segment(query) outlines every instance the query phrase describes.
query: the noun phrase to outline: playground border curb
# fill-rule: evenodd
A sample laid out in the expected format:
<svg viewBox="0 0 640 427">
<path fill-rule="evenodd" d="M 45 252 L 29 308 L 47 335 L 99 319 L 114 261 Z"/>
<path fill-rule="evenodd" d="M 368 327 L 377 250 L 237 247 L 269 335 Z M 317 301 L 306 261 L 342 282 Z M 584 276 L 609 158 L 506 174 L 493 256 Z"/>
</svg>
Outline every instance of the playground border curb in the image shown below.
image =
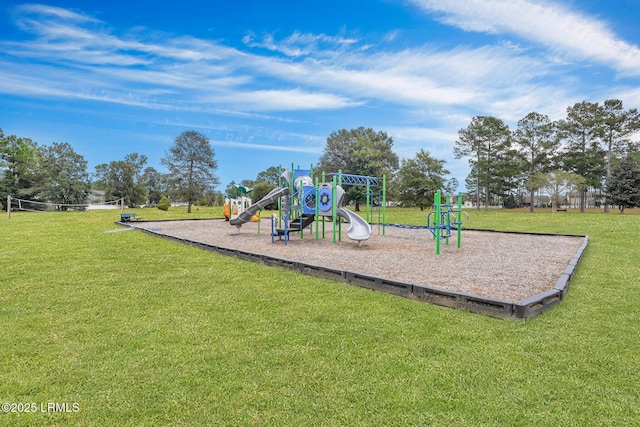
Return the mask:
<svg viewBox="0 0 640 427">
<path fill-rule="evenodd" d="M 572 258 L 552 289 L 515 302 L 456 292 L 423 285 L 416 285 L 364 274 L 328 268 L 249 252 L 166 235 L 156 231 L 135 227 L 135 222 L 159 222 L 140 220 L 133 222 L 125 222 L 115 221 L 115 224 L 127 227 L 132 227 L 142 232 L 217 253 L 271 266 L 286 268 L 304 274 L 345 283 L 406 298 L 415 299 L 442 306 L 508 320 L 527 319 L 534 317 L 556 306 L 566 298 L 572 277 L 588 245 L 589 235 L 541 233 L 500 231 L 484 229 L 472 229 L 476 231 L 517 234 L 581 237 L 585 240 Z"/>
</svg>

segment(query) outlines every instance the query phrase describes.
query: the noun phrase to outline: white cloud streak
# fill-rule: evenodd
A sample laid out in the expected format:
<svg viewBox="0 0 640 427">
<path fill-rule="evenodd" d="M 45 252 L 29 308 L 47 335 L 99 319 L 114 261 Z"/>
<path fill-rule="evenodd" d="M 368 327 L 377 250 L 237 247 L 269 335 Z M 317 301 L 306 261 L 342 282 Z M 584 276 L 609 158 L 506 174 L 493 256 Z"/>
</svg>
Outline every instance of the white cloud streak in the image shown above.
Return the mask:
<svg viewBox="0 0 640 427">
<path fill-rule="evenodd" d="M 298 153 L 317 154 L 322 154 L 322 147 L 291 146 L 286 146 L 267 144 L 248 143 L 232 141 L 212 140 L 211 143 L 213 147 L 224 147 L 239 148 L 255 150 L 286 152 Z"/>
<path fill-rule="evenodd" d="M 169 104 L 184 109 L 185 99 L 193 102 L 192 108 L 262 112 L 327 110 L 349 108 L 377 102 L 391 103 L 409 108 L 427 104 L 480 106 L 491 102 L 491 97 L 507 97 L 537 77 L 550 72 L 538 59 L 519 54 L 509 46 L 491 46 L 475 48 L 460 47 L 447 51 L 427 46 L 394 51 L 367 52 L 359 48 L 357 39 L 344 36 L 316 35 L 298 32 L 280 41 L 265 35 L 258 44 L 249 34 L 244 43 L 284 53 L 285 57 L 247 53 L 212 42 L 183 36 L 175 37 L 164 34 L 131 33 L 125 36 L 114 35 L 99 21 L 81 14 L 51 7 L 33 5 L 18 8 L 17 20 L 22 28 L 35 34 L 35 39 L 19 42 L 2 42 L 0 46 L 8 56 L 23 59 L 18 68 L 27 68 L 27 74 L 47 76 L 39 82 L 25 81 L 15 87 L 30 86 L 29 93 L 46 94 L 54 87 L 71 97 L 90 98 L 165 109 Z M 20 71 L 14 68 L 13 81 L 20 81 Z"/>
<path fill-rule="evenodd" d="M 297 31 L 279 40 L 272 35 L 248 34 L 244 40 L 247 52 L 212 41 L 137 29 L 126 34 L 115 34 L 104 22 L 78 12 L 42 5 L 21 6 L 15 9 L 15 21 L 32 39 L 17 41 L 0 41 L 0 76 L 7 83 L 0 88 L 2 93 L 83 99 L 141 107 L 155 110 L 207 112 L 223 115 L 274 118 L 265 113 L 324 111 L 370 107 L 396 108 L 415 122 L 426 106 L 430 106 L 429 125 L 457 123 L 474 114 L 491 114 L 514 121 L 531 111 L 542 110 L 551 115 L 562 112 L 568 102 L 580 101 L 572 91 L 577 86 L 567 57 L 614 63 L 619 71 L 640 70 L 637 48 L 616 38 L 604 23 L 552 3 L 520 0 L 411 0 L 419 7 L 446 23 L 470 31 L 480 31 L 492 34 L 512 34 L 550 49 L 533 49 L 519 41 L 500 40 L 497 44 L 444 48 L 435 44 L 419 45 L 394 50 L 386 38 L 379 48 L 345 35 L 311 34 Z"/>
<path fill-rule="evenodd" d="M 438 19 L 445 24 L 455 26 L 464 30 L 494 34 L 511 34 L 544 46 L 562 56 L 579 60 L 591 60 L 608 66 L 612 64 L 622 76 L 640 76 L 640 48 L 617 37 L 607 23 L 572 10 L 566 6 L 547 1 L 521 0 L 410 0 L 426 12 L 439 14 Z"/>
</svg>

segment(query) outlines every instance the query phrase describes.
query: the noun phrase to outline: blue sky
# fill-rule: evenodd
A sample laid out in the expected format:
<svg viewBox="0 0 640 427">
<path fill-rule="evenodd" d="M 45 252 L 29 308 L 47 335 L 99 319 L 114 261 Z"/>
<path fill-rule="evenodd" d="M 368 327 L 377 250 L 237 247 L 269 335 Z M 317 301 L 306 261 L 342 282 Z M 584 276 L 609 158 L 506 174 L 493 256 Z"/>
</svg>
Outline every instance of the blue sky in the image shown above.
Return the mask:
<svg viewBox="0 0 640 427">
<path fill-rule="evenodd" d="M 623 99 L 626 108 L 640 108 L 640 0 L 579 0 L 566 1 L 502 0 L 337 0 L 300 1 L 260 0 L 163 2 L 142 0 L 20 2 L 4 0 L 0 6 L 0 127 L 5 133 L 32 138 L 41 145 L 68 141 L 88 162 L 91 173 L 97 164 L 123 159 L 126 154 L 136 152 L 148 156 L 148 165 L 165 172 L 159 161 L 182 131 L 194 129 L 209 137 L 216 154 L 221 191 L 232 180 L 252 179 L 270 166 L 295 164 L 305 167 L 318 161 L 330 132 L 362 126 L 389 133 L 400 158 L 411 158 L 420 148 L 447 162 L 446 166 L 462 185 L 469 171 L 467 160 L 455 160 L 451 151 L 459 129 L 466 127 L 474 115 L 495 115 L 515 129 L 517 121 L 533 110 L 548 115 L 552 120 L 563 118 L 567 107 L 583 100 L 598 102 L 611 98 Z"/>
</svg>

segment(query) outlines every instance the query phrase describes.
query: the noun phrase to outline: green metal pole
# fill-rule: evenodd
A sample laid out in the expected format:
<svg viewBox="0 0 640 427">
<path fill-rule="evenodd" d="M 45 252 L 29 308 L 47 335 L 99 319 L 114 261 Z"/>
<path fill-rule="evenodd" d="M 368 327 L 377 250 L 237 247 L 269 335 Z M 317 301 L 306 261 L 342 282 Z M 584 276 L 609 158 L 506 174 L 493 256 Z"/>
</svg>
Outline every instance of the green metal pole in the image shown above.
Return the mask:
<svg viewBox="0 0 640 427">
<path fill-rule="evenodd" d="M 323 215 L 322 220 L 322 238 L 325 239 L 325 218 Z"/>
<path fill-rule="evenodd" d="M 319 218 L 319 214 L 318 216 L 319 208 L 319 185 L 318 178 L 315 178 L 315 234 L 316 240 L 319 240 L 319 224 L 318 226 Z"/>
<path fill-rule="evenodd" d="M 336 178 L 334 175 L 332 183 L 332 211 L 333 233 L 333 242 L 335 245 L 336 241 L 336 221 L 337 212 L 336 197 Z"/>
<path fill-rule="evenodd" d="M 322 226 L 322 238 L 325 239 L 325 218 L 323 215 Z M 326 182 L 326 178 L 325 171 L 322 171 L 322 182 L 324 183 Z"/>
<path fill-rule="evenodd" d="M 382 235 L 386 234 L 385 233 L 386 216 L 386 203 L 387 205 L 386 198 L 386 175 L 383 175 L 383 179 L 382 198 L 382 224 L 383 222 L 382 231 Z"/>
<path fill-rule="evenodd" d="M 278 228 L 282 228 L 282 197 L 278 198 Z M 281 179 L 282 172 L 282 168 L 280 164 L 278 167 L 278 187 L 282 187 L 282 177 Z"/>
<path fill-rule="evenodd" d="M 461 212 L 462 206 L 462 194 L 460 191 L 458 194 L 458 202 L 457 223 L 458 221 L 457 228 L 457 247 L 460 248 L 461 246 L 461 228 L 462 210 Z"/>
<path fill-rule="evenodd" d="M 371 223 L 371 212 L 370 205 L 371 201 L 370 192 L 370 186 L 368 182 L 367 181 L 366 190 L 366 219 L 368 223 Z"/>
<path fill-rule="evenodd" d="M 290 225 L 294 217 L 295 212 L 294 199 L 294 192 L 295 188 L 294 183 L 294 164 L 292 161 L 290 172 L 289 181 L 288 185 L 289 185 L 289 217 L 288 219 Z"/>
<path fill-rule="evenodd" d="M 341 241 L 342 233 L 342 228 L 341 230 L 342 222 L 342 218 L 337 218 L 338 230 L 338 240 Z M 337 185 L 342 186 L 342 172 L 340 169 L 338 172 L 338 181 Z M 335 207 L 336 215 L 337 213 L 337 201 L 335 196 L 337 195 L 337 189 L 334 195 L 334 201 L 333 203 Z"/>
<path fill-rule="evenodd" d="M 298 218 L 301 222 L 302 215 L 304 211 L 304 191 L 303 182 L 304 181 L 300 180 L 300 186 L 298 194 L 298 207 L 299 209 Z M 300 236 L 302 240 L 304 235 L 304 230 L 301 228 L 299 232 Z"/>
<path fill-rule="evenodd" d="M 446 220 L 445 218 L 446 226 L 446 236 L 447 236 L 445 240 L 447 246 L 449 245 L 450 225 L 451 203 L 452 205 L 452 197 L 449 193 L 449 195 L 448 199 L 446 195 L 445 196 L 446 214 Z M 447 204 L 447 200 L 450 202 L 448 203 Z"/>
<path fill-rule="evenodd" d="M 435 195 L 435 208 L 436 212 L 435 216 L 436 238 L 436 254 L 440 255 L 440 245 L 441 231 L 440 226 L 441 221 L 440 217 L 441 213 L 441 194 L 439 189 Z"/>
<path fill-rule="evenodd" d="M 290 180 L 289 186 L 290 184 L 290 190 L 294 190 L 295 189 L 294 185 L 295 175 L 295 169 L 293 161 L 291 164 L 291 170 L 290 177 L 289 182 Z M 293 197 L 293 192 L 292 195 Z"/>
</svg>

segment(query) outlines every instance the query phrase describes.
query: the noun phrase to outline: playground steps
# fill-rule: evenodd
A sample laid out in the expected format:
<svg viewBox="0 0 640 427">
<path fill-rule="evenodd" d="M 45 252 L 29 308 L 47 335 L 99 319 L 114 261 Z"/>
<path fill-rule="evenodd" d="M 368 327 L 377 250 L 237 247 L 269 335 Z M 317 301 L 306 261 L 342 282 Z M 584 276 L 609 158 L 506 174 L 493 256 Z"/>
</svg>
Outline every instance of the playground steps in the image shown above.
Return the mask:
<svg viewBox="0 0 640 427">
<path fill-rule="evenodd" d="M 294 220 L 289 223 L 288 230 L 290 232 L 295 232 L 300 231 L 308 227 L 315 219 L 315 214 L 304 214 L 299 218 Z M 277 230 L 279 233 L 285 230 Z"/>
<path fill-rule="evenodd" d="M 279 228 L 275 230 L 275 236 L 283 236 L 288 233 L 294 233 L 303 230 L 313 223 L 316 218 L 315 214 L 304 214 L 299 218 L 295 219 L 289 223 L 289 226 L 285 229 Z"/>
</svg>

